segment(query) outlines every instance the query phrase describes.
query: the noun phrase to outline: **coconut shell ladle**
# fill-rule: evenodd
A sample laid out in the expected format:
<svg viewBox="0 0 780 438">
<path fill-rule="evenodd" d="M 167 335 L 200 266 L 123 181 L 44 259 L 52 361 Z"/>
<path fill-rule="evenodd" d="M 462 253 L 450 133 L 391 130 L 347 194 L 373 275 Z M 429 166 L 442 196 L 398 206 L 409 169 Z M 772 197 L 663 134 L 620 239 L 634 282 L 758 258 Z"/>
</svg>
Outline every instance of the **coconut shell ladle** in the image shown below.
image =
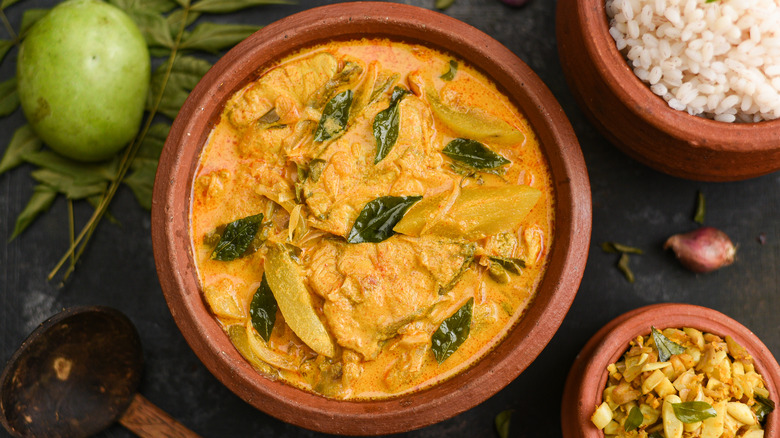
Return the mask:
<svg viewBox="0 0 780 438">
<path fill-rule="evenodd" d="M 100 306 L 69 308 L 50 318 L 33 331 L 9 360 L 0 378 L 0 422 L 14 437 L 86 437 L 105 429 L 117 421 L 141 437 L 199 437 L 136 392 L 140 382 L 143 363 L 143 355 L 138 333 L 129 319 L 117 310 Z"/>
</svg>

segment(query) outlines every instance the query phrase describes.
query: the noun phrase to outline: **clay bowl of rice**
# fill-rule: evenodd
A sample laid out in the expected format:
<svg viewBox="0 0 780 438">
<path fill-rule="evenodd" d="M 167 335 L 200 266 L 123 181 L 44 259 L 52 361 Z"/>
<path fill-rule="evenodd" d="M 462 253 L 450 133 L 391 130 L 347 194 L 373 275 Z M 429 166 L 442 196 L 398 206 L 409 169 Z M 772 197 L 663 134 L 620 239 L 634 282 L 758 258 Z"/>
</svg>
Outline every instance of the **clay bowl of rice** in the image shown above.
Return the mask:
<svg viewBox="0 0 780 438">
<path fill-rule="evenodd" d="M 557 35 L 562 66 L 573 94 L 588 117 L 609 140 L 631 157 L 655 169 L 677 177 L 707 181 L 728 181 L 752 178 L 780 169 L 780 0 L 559 0 L 557 12 Z"/>
<path fill-rule="evenodd" d="M 600 329 L 586 344 L 573 363 L 565 385 L 561 409 L 561 424 L 564 438 L 595 438 L 619 436 L 651 437 L 656 436 L 724 436 L 777 438 L 780 434 L 780 417 L 776 407 L 780 391 L 780 367 L 770 351 L 755 334 L 737 321 L 713 309 L 689 304 L 661 303 L 638 308 L 619 316 Z"/>
</svg>

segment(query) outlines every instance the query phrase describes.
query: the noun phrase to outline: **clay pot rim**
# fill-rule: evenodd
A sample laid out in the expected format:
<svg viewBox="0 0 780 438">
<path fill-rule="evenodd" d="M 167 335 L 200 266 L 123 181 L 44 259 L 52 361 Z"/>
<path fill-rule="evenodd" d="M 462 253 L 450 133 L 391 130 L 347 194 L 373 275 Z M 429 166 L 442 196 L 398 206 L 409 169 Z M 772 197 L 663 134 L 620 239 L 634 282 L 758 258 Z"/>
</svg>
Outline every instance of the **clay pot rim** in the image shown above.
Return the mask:
<svg viewBox="0 0 780 438">
<path fill-rule="evenodd" d="M 284 421 L 317 431 L 345 434 L 385 434 L 411 430 L 449 418 L 486 400 L 520 374 L 537 356 L 555 333 L 572 303 L 584 271 L 591 231 L 590 189 L 585 164 L 575 134 L 560 106 L 540 79 L 511 52 L 495 40 L 475 28 L 443 14 L 408 5 L 389 3 L 356 2 L 331 5 L 307 10 L 268 25 L 231 50 L 211 69 L 190 95 L 174 123 L 160 160 L 153 196 L 152 227 L 155 260 L 161 285 L 172 316 L 192 349 L 210 371 L 232 391 L 257 408 Z M 200 149 L 215 119 L 219 116 L 224 100 L 247 82 L 257 69 L 290 52 L 332 38 L 341 38 L 373 36 L 423 43 L 452 53 L 476 66 L 491 66 L 489 76 L 524 110 L 546 151 L 556 190 L 556 231 L 550 263 L 536 300 L 522 320 L 492 351 L 468 370 L 428 389 L 391 399 L 364 401 L 342 401 L 327 399 L 261 376 L 238 354 L 201 299 L 188 238 L 190 189 Z M 324 36 L 317 33 L 322 28 L 330 30 Z"/>
<path fill-rule="evenodd" d="M 680 139 L 687 141 L 690 147 L 708 150 L 746 152 L 772 151 L 777 149 L 780 141 L 780 119 L 749 123 L 726 123 L 691 115 L 686 112 L 673 109 L 659 96 L 655 95 L 632 71 L 623 56 L 618 50 L 609 32 L 609 24 L 604 0 L 580 0 L 576 4 L 584 33 L 593 37 L 583 39 L 590 60 L 595 62 L 597 70 L 602 79 L 625 105 L 628 110 L 633 112 L 657 129 Z"/>
<path fill-rule="evenodd" d="M 564 438 L 603 438 L 604 434 L 589 420 L 595 409 L 602 401 L 602 393 L 608 378 L 606 369 L 609 364 L 614 363 L 626 352 L 630 341 L 637 336 L 650 334 L 650 324 L 658 329 L 690 327 L 722 336 L 730 335 L 753 356 L 756 369 L 764 379 L 765 385 L 775 399 L 780 395 L 780 366 L 772 354 L 756 335 L 737 321 L 716 310 L 691 304 L 673 303 L 661 303 L 638 308 L 618 316 L 603 327 L 588 341 L 576 358 L 567 377 L 562 400 L 561 419 Z M 765 424 L 765 437 L 776 438 L 780 433 L 780 413 L 775 412 L 769 415 Z"/>
</svg>

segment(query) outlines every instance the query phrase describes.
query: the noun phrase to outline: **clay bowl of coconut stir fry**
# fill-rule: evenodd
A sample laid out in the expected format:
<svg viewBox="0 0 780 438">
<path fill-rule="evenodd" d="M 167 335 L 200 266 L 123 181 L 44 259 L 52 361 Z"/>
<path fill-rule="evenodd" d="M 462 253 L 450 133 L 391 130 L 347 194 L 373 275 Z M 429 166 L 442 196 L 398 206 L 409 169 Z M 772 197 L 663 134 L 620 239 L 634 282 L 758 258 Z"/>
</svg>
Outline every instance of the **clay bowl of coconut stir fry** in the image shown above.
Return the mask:
<svg viewBox="0 0 780 438">
<path fill-rule="evenodd" d="M 570 371 L 565 387 L 561 414 L 564 436 L 568 438 L 579 437 L 737 437 L 749 438 L 774 437 L 780 432 L 780 416 L 774 411 L 780 392 L 780 366 L 767 348 L 749 329 L 720 312 L 704 307 L 686 304 L 664 303 L 639 308 L 615 318 L 591 338 L 577 357 Z"/>
<path fill-rule="evenodd" d="M 299 426 L 330 433 L 372 435 L 407 431 L 449 418 L 489 398 L 522 372 L 552 338 L 572 302 L 583 273 L 589 243 L 591 214 L 589 183 L 578 142 L 561 108 L 539 78 L 509 50 L 478 30 L 442 14 L 401 4 L 352 3 L 315 8 L 265 27 L 223 57 L 195 88 L 175 121 L 159 163 L 151 218 L 157 270 L 171 313 L 187 341 L 209 370 L 237 395 L 264 412 Z"/>
<path fill-rule="evenodd" d="M 557 26 L 559 53 L 568 82 L 582 109 L 603 135 L 628 155 L 659 171 L 683 178 L 708 181 L 726 181 L 748 179 L 780 169 L 780 71 L 780 6 L 776 0 L 564 0 L 558 3 Z"/>
</svg>

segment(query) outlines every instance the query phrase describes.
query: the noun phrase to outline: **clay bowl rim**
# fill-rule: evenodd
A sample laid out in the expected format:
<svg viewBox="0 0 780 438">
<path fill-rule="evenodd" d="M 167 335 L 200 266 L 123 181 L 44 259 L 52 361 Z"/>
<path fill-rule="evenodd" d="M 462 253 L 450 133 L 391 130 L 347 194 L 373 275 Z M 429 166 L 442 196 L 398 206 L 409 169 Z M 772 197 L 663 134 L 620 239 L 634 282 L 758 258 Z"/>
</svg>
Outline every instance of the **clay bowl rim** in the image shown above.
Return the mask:
<svg viewBox="0 0 780 438">
<path fill-rule="evenodd" d="M 649 334 L 651 324 L 658 329 L 690 327 L 722 336 L 730 335 L 753 356 L 756 369 L 763 377 L 767 388 L 775 399 L 780 395 L 780 366 L 770 351 L 757 336 L 742 324 L 717 310 L 697 305 L 677 303 L 661 303 L 642 307 L 620 315 L 599 330 L 586 344 L 576 358 L 567 377 L 562 400 L 561 419 L 564 438 L 604 438 L 603 432 L 597 429 L 590 420 L 594 410 L 602 401 L 602 392 L 606 385 L 608 375 L 606 369 L 608 365 L 617 361 L 626 351 L 630 341 L 637 336 Z M 765 437 L 776 438 L 780 432 L 780 413 L 774 411 L 767 419 L 765 425 Z"/>
<path fill-rule="evenodd" d="M 375 435 L 412 430 L 449 418 L 486 400 L 515 378 L 535 359 L 559 327 L 572 302 L 584 272 L 591 232 L 591 199 L 586 166 L 576 137 L 561 107 L 540 79 L 508 49 L 477 29 L 445 15 L 417 7 L 392 3 L 357 2 L 324 6 L 298 13 L 266 26 L 230 51 L 207 73 L 188 98 L 173 125 L 162 154 L 154 188 L 152 212 L 152 240 L 158 276 L 172 316 L 192 349 L 204 364 L 230 390 L 260 410 L 289 423 L 327 433 Z M 265 64 L 297 49 L 331 39 L 359 38 L 370 35 L 425 44 L 448 51 L 475 66 L 490 66 L 490 76 L 524 111 L 546 151 L 556 191 L 556 235 L 552 248 L 551 261 L 535 301 L 522 320 L 505 339 L 470 369 L 428 389 L 391 399 L 364 401 L 334 401 L 263 377 L 238 354 L 201 299 L 189 242 L 190 187 L 201 148 L 227 97 L 246 83 Z"/>
<path fill-rule="evenodd" d="M 656 95 L 635 75 L 622 55 L 617 49 L 614 40 L 609 33 L 609 24 L 604 0 L 562 0 L 560 7 L 574 7 L 584 34 L 593 36 L 583 39 L 589 58 L 594 64 L 601 78 L 625 105 L 626 109 L 636 114 L 656 129 L 686 141 L 691 147 L 706 150 L 744 152 L 766 152 L 777 150 L 780 139 L 780 119 L 750 123 L 726 123 L 691 115 L 686 112 L 671 109 L 661 97 Z"/>
</svg>

